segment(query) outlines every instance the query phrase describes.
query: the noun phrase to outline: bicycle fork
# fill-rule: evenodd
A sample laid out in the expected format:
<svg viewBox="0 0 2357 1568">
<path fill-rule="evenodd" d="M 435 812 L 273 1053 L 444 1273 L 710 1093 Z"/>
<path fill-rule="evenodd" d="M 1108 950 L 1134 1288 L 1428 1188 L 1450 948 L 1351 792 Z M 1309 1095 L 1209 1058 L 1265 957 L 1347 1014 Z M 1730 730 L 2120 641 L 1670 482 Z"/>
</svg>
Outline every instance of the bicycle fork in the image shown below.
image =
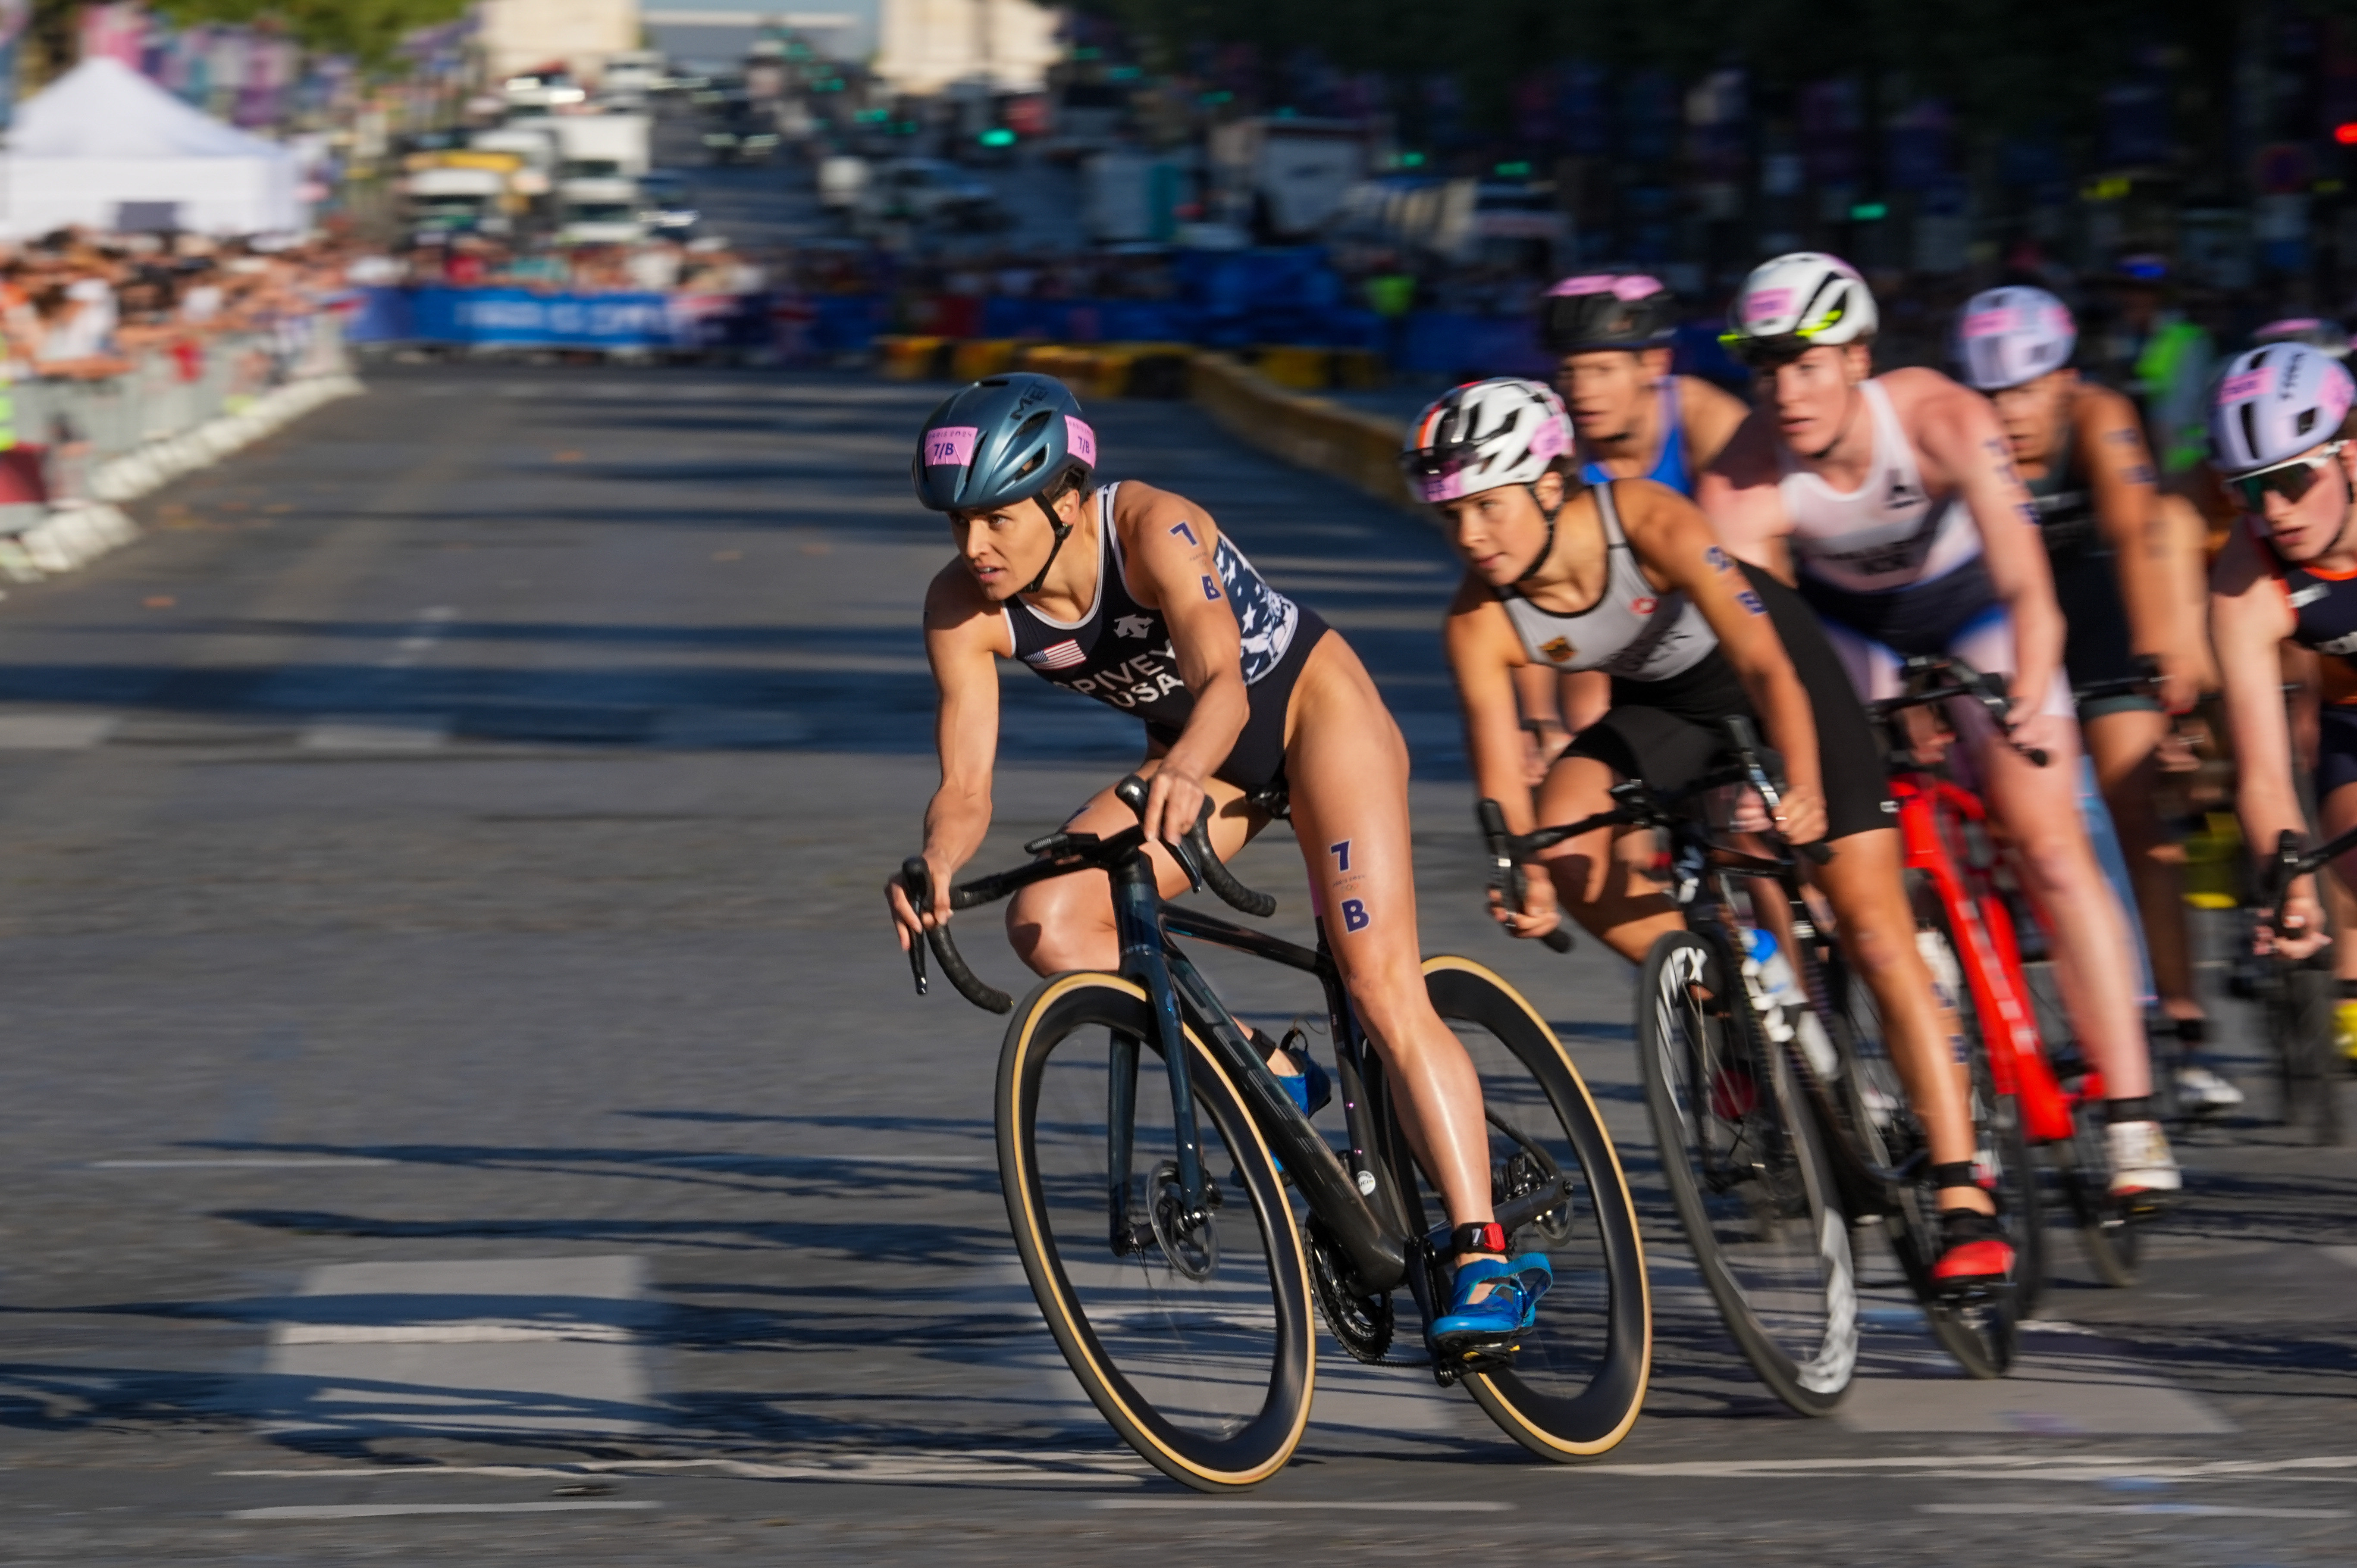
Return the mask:
<svg viewBox="0 0 2357 1568">
<path fill-rule="evenodd" d="M 1123 975 L 1138 982 L 1146 990 L 1168 1075 L 1174 1125 L 1175 1160 L 1183 1211 L 1180 1221 L 1191 1230 L 1208 1222 L 1206 1186 L 1186 1047 L 1185 1029 L 1154 912 L 1157 894 L 1151 862 L 1138 854 L 1114 870 L 1112 880 Z M 1127 1191 L 1134 1155 L 1137 1040 L 1115 1036 L 1109 1076 L 1108 1174 L 1112 1234 L 1115 1253 L 1126 1253 L 1136 1245 L 1127 1216 Z"/>
</svg>

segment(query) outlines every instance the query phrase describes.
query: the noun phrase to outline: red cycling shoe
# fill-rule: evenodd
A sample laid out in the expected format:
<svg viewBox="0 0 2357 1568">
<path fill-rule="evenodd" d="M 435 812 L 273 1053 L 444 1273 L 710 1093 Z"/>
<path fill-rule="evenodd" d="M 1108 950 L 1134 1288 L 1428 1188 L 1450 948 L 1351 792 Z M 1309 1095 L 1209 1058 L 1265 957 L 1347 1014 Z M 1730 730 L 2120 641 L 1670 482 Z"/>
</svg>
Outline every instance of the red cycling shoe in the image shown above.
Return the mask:
<svg viewBox="0 0 2357 1568">
<path fill-rule="evenodd" d="M 1943 1252 L 1932 1270 L 1933 1283 L 1945 1290 L 1965 1290 L 2011 1283 L 2018 1255 L 2000 1221 L 1994 1216 L 1965 1208 L 1951 1208 L 1941 1212 Z"/>
</svg>

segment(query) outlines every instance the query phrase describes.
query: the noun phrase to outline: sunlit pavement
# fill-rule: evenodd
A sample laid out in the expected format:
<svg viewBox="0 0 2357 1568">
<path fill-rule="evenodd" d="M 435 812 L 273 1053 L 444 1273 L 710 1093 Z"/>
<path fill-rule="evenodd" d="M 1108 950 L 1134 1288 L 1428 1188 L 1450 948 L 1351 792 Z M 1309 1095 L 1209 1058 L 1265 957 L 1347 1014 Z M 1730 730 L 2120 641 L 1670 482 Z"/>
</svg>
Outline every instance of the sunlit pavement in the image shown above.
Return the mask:
<svg viewBox="0 0 2357 1568">
<path fill-rule="evenodd" d="M 2288 1147 L 2252 1062 L 2253 1116 L 2186 1137 L 2191 1193 L 2132 1293 L 2095 1287 L 2070 1241 L 2017 1378 L 1975 1385 L 1953 1374 L 1876 1259 L 1867 1376 L 1834 1420 L 1785 1415 L 1731 1355 L 1659 1204 L 1628 1036 L 1628 973 L 1587 944 L 1567 961 L 1489 930 L 1436 619 L 1454 576 L 1425 525 L 1237 449 L 1183 405 L 1092 407 L 1110 469 L 1179 486 L 1214 510 L 1273 579 L 1318 604 L 1374 666 L 1415 747 L 1425 946 L 1475 953 L 1523 984 L 1575 1046 L 1648 1203 L 1658 1348 L 1648 1414 L 1620 1450 L 1582 1469 L 1538 1465 L 1416 1369 L 1361 1369 L 1324 1346 L 1315 1425 L 1294 1467 L 1244 1499 L 1182 1494 L 1120 1448 L 1061 1369 L 1006 1240 L 987 1114 L 1000 1025 L 945 991 L 919 1001 L 881 920 L 880 880 L 912 848 L 932 774 L 917 603 L 947 545 L 906 494 L 909 433 L 941 390 L 819 376 L 477 368 L 375 370 L 371 392 L 142 505 L 150 537 L 83 575 L 13 590 L 0 607 L 0 1093 L 9 1110 L 0 1280 L 0 1532 L 9 1562 L 638 1561 L 1091 1562 L 1145 1552 L 1452 1554 L 1607 1563 L 2343 1563 L 2357 1534 L 2357 1186 L 2350 1155 Z M 1008 680 L 995 864 L 1135 755 L 1126 725 L 1017 671 Z M 1286 897 L 1276 927 L 1306 928 L 1293 848 L 1279 837 L 1248 850 L 1240 869 Z M 1283 977 L 1224 965 L 1239 1001 L 1268 1015 L 1310 1002 Z M 987 915 L 969 916 L 966 950 L 1000 984 L 1020 974 Z"/>
</svg>

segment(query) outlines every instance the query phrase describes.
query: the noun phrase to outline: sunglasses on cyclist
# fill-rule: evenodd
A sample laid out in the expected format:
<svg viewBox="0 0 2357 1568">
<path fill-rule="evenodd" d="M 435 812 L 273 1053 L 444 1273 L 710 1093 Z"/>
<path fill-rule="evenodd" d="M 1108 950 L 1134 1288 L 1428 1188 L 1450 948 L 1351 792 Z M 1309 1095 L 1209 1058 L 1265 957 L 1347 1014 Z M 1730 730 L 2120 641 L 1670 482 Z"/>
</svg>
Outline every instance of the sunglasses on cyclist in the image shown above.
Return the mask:
<svg viewBox="0 0 2357 1568">
<path fill-rule="evenodd" d="M 2319 472 L 2333 462 L 2347 443 L 2336 440 L 2310 455 L 2227 481 L 2248 512 L 2263 514 L 2265 498 L 2272 492 L 2290 503 L 2301 501 L 2318 481 Z"/>
<path fill-rule="evenodd" d="M 1758 370 L 1795 360 L 1813 346 L 1809 337 L 1802 333 L 1792 332 L 1757 337 L 1730 330 L 1721 334 L 1717 341 L 1730 358 L 1750 369 Z"/>
</svg>

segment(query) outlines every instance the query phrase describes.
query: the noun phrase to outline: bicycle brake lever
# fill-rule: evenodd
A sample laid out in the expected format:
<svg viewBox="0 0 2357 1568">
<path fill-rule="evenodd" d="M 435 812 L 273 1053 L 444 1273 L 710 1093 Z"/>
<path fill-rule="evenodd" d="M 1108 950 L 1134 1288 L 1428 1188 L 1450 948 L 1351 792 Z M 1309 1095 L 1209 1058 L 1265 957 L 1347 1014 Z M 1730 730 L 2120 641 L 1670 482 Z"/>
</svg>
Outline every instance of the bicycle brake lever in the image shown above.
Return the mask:
<svg viewBox="0 0 2357 1568">
<path fill-rule="evenodd" d="M 902 886 L 912 906 L 920 918 L 929 910 L 931 903 L 931 871 L 921 855 L 904 859 L 901 874 Z M 920 933 L 909 941 L 908 953 L 916 993 L 921 996 L 930 994 L 926 961 L 926 944 Z"/>
</svg>

